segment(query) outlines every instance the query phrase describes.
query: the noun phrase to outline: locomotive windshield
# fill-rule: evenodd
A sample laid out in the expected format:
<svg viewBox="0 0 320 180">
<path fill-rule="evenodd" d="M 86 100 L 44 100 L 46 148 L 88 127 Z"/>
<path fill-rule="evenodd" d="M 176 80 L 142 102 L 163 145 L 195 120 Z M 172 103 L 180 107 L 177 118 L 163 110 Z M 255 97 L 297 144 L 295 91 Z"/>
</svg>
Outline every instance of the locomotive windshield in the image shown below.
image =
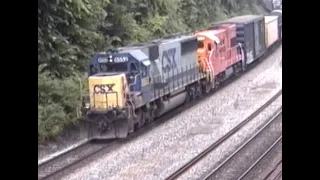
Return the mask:
<svg viewBox="0 0 320 180">
<path fill-rule="evenodd" d="M 127 63 L 115 63 L 111 64 L 107 63 L 100 63 L 100 64 L 93 66 L 95 65 L 91 65 L 90 68 L 90 72 L 91 76 L 93 74 L 104 72 L 104 73 L 113 72 L 126 72 L 128 70 L 127 67 Z"/>
<path fill-rule="evenodd" d="M 204 44 L 202 40 L 198 40 L 198 44 L 197 42 L 198 46 L 198 48 L 203 48 L 204 46 Z"/>
</svg>

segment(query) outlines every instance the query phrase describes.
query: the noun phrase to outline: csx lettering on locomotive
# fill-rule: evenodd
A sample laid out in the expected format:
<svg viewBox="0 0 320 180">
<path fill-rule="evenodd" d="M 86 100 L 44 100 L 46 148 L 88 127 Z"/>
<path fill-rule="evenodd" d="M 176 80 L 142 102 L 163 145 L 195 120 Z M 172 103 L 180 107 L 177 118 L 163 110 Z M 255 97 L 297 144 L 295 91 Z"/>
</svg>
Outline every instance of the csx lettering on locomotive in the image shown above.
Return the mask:
<svg viewBox="0 0 320 180">
<path fill-rule="evenodd" d="M 95 85 L 94 86 L 94 92 L 97 94 L 105 94 L 109 92 L 113 92 L 113 88 L 115 84 L 97 84 Z"/>
<path fill-rule="evenodd" d="M 167 73 L 171 71 L 171 70 L 176 68 L 177 66 L 176 59 L 175 61 L 176 48 L 173 48 L 163 51 L 162 60 L 161 58 L 162 64 L 162 68 L 164 73 Z M 166 59 L 166 63 L 165 61 Z"/>
</svg>

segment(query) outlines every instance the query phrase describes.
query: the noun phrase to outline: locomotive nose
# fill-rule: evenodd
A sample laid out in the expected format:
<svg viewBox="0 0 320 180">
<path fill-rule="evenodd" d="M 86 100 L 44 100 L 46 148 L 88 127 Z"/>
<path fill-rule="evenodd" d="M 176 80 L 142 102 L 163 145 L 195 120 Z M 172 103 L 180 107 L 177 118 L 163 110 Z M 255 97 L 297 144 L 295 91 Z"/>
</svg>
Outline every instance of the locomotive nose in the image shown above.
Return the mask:
<svg viewBox="0 0 320 180">
<path fill-rule="evenodd" d="M 119 74 L 115 75 L 110 75 L 112 76 L 104 75 L 106 76 L 97 75 L 89 77 L 90 97 L 91 95 L 90 102 L 90 108 L 93 109 L 102 109 L 107 110 L 109 109 L 120 108 L 120 109 L 125 107 L 125 96 L 127 84 L 125 78 L 125 74 Z"/>
</svg>

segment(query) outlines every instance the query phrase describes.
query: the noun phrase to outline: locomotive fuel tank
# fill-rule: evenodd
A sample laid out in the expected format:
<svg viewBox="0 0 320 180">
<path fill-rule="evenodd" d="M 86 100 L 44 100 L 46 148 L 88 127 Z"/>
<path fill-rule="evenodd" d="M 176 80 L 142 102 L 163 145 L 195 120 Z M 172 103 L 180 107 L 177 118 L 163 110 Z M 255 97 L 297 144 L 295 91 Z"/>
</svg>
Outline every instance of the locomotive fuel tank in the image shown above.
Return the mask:
<svg viewBox="0 0 320 180">
<path fill-rule="evenodd" d="M 156 113 L 156 117 L 162 116 L 162 115 L 175 108 L 182 104 L 186 101 L 187 97 L 187 93 L 188 92 L 184 91 L 177 94 L 175 95 L 166 100 L 161 101 L 161 102 L 158 106 L 159 109 L 158 110 Z"/>
</svg>

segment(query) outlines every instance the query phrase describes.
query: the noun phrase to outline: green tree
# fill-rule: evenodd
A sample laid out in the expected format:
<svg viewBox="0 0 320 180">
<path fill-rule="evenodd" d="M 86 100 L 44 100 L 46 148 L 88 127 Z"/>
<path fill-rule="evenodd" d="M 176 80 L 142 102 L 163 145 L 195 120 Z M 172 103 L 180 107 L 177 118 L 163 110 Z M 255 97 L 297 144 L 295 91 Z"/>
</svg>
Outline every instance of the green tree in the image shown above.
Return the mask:
<svg viewBox="0 0 320 180">
<path fill-rule="evenodd" d="M 43 72 L 48 72 L 56 77 L 60 78 L 70 76 L 74 71 L 83 72 L 88 58 L 96 51 L 101 49 L 104 45 L 104 37 L 96 30 L 101 24 L 101 20 L 107 15 L 103 8 L 109 2 L 105 0 L 38 0 L 38 65 L 43 65 Z"/>
</svg>

